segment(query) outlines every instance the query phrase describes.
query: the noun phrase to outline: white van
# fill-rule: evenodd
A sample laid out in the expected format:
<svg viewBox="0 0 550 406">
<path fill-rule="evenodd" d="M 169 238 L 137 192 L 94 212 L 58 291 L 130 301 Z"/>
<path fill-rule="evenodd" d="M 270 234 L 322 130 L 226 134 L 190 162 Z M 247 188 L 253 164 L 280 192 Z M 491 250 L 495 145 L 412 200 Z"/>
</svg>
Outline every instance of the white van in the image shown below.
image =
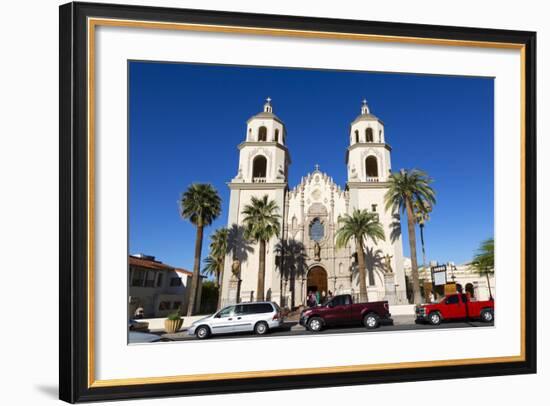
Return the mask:
<svg viewBox="0 0 550 406">
<path fill-rule="evenodd" d="M 188 330 L 188 335 L 196 335 L 197 338 L 204 339 L 216 334 L 228 334 L 240 332 L 254 332 L 255 334 L 262 335 L 268 333 L 270 329 L 278 328 L 283 324 L 283 320 L 280 307 L 276 303 L 270 302 L 254 302 L 252 303 L 242 303 L 225 307 L 216 313 L 212 315 L 194 322 Z"/>
</svg>

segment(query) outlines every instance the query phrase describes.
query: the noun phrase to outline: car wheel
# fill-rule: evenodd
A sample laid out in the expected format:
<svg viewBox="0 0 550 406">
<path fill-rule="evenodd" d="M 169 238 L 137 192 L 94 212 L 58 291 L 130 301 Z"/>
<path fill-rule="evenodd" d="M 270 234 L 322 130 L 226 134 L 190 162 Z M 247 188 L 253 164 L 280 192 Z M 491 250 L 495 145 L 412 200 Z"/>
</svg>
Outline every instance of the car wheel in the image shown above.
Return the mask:
<svg viewBox="0 0 550 406">
<path fill-rule="evenodd" d="M 363 325 L 368 329 L 374 329 L 378 327 L 380 323 L 378 315 L 374 313 L 370 313 L 366 315 L 365 315 L 363 319 Z"/>
<path fill-rule="evenodd" d="M 323 324 L 322 319 L 318 317 L 314 317 L 310 319 L 307 324 L 309 330 L 314 332 L 318 332 L 322 330 Z"/>
<path fill-rule="evenodd" d="M 494 316 L 493 311 L 489 309 L 486 309 L 482 311 L 480 315 L 482 321 L 487 323 L 495 321 L 494 320 Z"/>
<path fill-rule="evenodd" d="M 195 333 L 197 338 L 200 339 L 205 339 L 209 337 L 210 335 L 210 331 L 208 327 L 206 326 L 201 326 L 199 327 L 198 327 Z"/>
<path fill-rule="evenodd" d="M 263 335 L 267 333 L 268 331 L 268 326 L 266 322 L 260 321 L 262 322 L 259 322 L 255 325 L 254 330 L 255 334 L 259 335 Z"/>
<path fill-rule="evenodd" d="M 442 320 L 441 315 L 437 312 L 433 312 L 428 316 L 428 320 L 431 325 L 438 325 L 440 324 Z"/>
</svg>

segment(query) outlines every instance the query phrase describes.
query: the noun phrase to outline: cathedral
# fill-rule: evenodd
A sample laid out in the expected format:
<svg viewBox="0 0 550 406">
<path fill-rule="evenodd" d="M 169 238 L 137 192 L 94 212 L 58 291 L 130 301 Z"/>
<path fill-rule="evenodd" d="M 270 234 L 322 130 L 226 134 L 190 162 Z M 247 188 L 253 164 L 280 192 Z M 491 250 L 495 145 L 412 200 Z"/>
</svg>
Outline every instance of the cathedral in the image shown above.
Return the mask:
<svg viewBox="0 0 550 406">
<path fill-rule="evenodd" d="M 317 166 L 295 186 L 288 185 L 288 170 L 291 163 L 290 153 L 287 147 L 287 133 L 283 121 L 274 114 L 271 99 L 267 98 L 263 111 L 247 119 L 246 140 L 239 145 L 239 164 L 236 176 L 229 182 L 230 196 L 228 219 L 230 253 L 226 256 L 222 290 L 222 303 L 226 304 L 255 300 L 259 261 L 258 244 L 246 241 L 243 236 L 242 211 L 253 196 L 260 197 L 266 195 L 278 205 L 281 225 L 280 235 L 268 242 L 266 250 L 265 298 L 290 308 L 306 304 L 308 292 L 318 292 L 322 299 L 330 294 L 349 294 L 359 298 L 359 275 L 354 241 L 344 248 L 337 248 L 335 243 L 339 217 L 356 209 L 364 209 L 377 214 L 384 230 L 386 240 L 375 243 L 369 239 L 366 244 L 367 291 L 369 301 L 387 300 L 392 304 L 407 304 L 401 231 L 398 213 L 385 210 L 384 196 L 388 188 L 388 178 L 391 172 L 391 147 L 386 142 L 383 122 L 371 113 L 366 101 L 362 103 L 360 114 L 351 122 L 346 156 L 347 182 L 343 188 Z"/>
</svg>

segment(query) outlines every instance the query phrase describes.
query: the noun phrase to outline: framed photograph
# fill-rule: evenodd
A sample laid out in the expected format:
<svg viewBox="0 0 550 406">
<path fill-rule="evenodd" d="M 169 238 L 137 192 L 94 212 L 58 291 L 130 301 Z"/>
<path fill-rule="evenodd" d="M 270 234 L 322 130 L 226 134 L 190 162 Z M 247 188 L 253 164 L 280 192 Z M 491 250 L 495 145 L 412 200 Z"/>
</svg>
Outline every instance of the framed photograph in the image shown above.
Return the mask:
<svg viewBox="0 0 550 406">
<path fill-rule="evenodd" d="M 84 3 L 71 3 L 60 6 L 60 399 L 71 402 L 303 388 L 534 373 L 536 369 L 536 291 L 535 32 L 531 32 Z"/>
</svg>

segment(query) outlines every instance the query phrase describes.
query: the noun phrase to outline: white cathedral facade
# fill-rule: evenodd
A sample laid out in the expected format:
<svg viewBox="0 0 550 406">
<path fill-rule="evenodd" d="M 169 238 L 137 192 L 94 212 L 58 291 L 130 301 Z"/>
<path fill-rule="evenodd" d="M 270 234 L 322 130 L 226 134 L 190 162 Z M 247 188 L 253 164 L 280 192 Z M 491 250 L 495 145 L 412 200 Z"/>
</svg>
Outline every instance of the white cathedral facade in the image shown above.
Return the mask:
<svg viewBox="0 0 550 406">
<path fill-rule="evenodd" d="M 288 170 L 291 163 L 290 154 L 286 145 L 287 135 L 284 123 L 274 113 L 269 97 L 262 111 L 247 120 L 246 139 L 239 146 L 239 163 L 237 175 L 229 184 L 230 196 L 228 219 L 230 253 L 226 257 L 221 298 L 224 304 L 255 300 L 257 285 L 259 259 L 258 244 L 245 241 L 242 234 L 243 209 L 253 197 L 267 196 L 278 204 L 281 227 L 280 235 L 268 242 L 266 253 L 265 298 L 290 308 L 305 304 L 308 292 L 317 291 L 323 296 L 347 293 L 359 296 L 359 282 L 354 241 L 344 248 L 337 249 L 335 242 L 339 216 L 360 209 L 376 212 L 385 232 L 385 241 L 378 241 L 376 245 L 369 239 L 366 245 L 367 284 L 369 301 L 387 300 L 392 304 L 407 304 L 402 244 L 399 215 L 385 210 L 384 196 L 388 188 L 388 177 L 391 172 L 391 148 L 386 142 L 383 122 L 371 113 L 365 100 L 361 108 L 361 112 L 351 124 L 346 159 L 348 180 L 344 188 L 337 185 L 329 175 L 321 171 L 318 166 L 295 186 L 288 186 Z"/>
</svg>

